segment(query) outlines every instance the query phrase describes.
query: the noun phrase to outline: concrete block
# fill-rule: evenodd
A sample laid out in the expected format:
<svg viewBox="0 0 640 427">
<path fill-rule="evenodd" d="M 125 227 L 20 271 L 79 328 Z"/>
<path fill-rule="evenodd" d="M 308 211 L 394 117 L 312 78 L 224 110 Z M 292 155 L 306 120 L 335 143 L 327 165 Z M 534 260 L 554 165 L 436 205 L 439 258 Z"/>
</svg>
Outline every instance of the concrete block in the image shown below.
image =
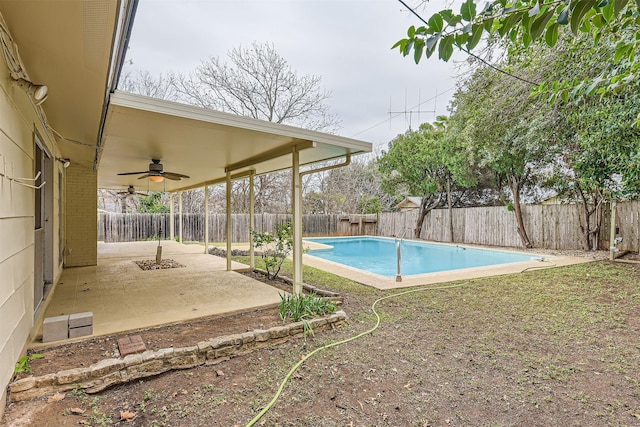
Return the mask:
<svg viewBox="0 0 640 427">
<path fill-rule="evenodd" d="M 93 327 L 91 324 L 90 326 L 86 326 L 75 328 L 70 328 L 69 331 L 69 338 L 75 338 L 90 335 L 92 335 L 93 331 Z"/>
<path fill-rule="evenodd" d="M 62 316 L 49 317 L 44 319 L 43 326 L 43 343 L 67 339 L 69 336 L 68 328 L 69 324 L 69 315 L 60 315 Z"/>
<path fill-rule="evenodd" d="M 93 312 L 83 312 L 81 313 L 77 313 L 69 315 L 69 328 L 75 328 L 89 326 L 93 326 Z"/>
</svg>

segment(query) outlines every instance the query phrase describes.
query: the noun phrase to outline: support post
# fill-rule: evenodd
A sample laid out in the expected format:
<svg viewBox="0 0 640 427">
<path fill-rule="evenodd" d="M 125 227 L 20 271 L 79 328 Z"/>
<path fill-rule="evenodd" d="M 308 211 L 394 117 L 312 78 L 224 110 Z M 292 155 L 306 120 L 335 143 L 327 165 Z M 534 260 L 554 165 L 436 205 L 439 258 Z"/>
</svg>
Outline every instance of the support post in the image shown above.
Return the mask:
<svg viewBox="0 0 640 427">
<path fill-rule="evenodd" d="M 205 205 L 204 214 L 204 253 L 208 255 L 209 243 L 209 186 L 205 184 L 204 191 L 204 201 Z"/>
<path fill-rule="evenodd" d="M 179 193 L 179 242 L 183 244 L 183 194 L 181 190 Z"/>
<path fill-rule="evenodd" d="M 249 178 L 249 223 L 250 231 L 255 229 L 255 203 L 254 196 L 255 198 L 254 189 L 254 171 L 251 171 Z M 250 232 L 249 239 L 250 265 L 250 269 L 253 271 L 255 267 L 255 252 L 254 243 Z"/>
<path fill-rule="evenodd" d="M 226 195 L 226 267 L 227 271 L 231 271 L 231 262 L 232 240 L 232 227 L 231 220 L 232 222 L 231 211 L 231 172 L 227 169 L 226 178 L 226 187 L 225 191 Z"/>
<path fill-rule="evenodd" d="M 294 295 L 302 295 L 302 285 L 303 281 L 302 268 L 302 209 L 301 178 L 299 168 L 299 151 L 294 147 L 292 154 L 292 205 L 293 227 L 293 291 Z"/>
<path fill-rule="evenodd" d="M 175 236 L 174 223 L 175 218 L 174 197 L 174 193 L 170 193 L 170 211 L 169 224 L 170 236 L 170 240 L 173 241 L 175 240 Z"/>
<path fill-rule="evenodd" d="M 397 259 L 397 269 L 396 282 L 402 282 L 401 267 L 401 244 L 402 240 L 397 240 L 396 238 Z"/>
</svg>

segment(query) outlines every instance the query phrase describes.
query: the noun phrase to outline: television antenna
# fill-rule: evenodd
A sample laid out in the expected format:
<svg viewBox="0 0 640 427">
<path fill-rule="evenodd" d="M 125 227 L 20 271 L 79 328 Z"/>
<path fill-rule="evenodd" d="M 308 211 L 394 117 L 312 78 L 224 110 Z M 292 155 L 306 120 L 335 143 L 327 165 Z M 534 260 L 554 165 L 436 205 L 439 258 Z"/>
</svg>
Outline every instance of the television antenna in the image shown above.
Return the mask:
<svg viewBox="0 0 640 427">
<path fill-rule="evenodd" d="M 389 122 L 391 127 L 391 121 L 392 119 L 401 115 L 404 115 L 405 121 L 408 125 L 408 130 L 411 131 L 412 129 L 413 116 L 416 115 L 419 124 L 421 123 L 420 116 L 421 113 L 432 113 L 434 120 L 437 109 L 437 103 L 438 93 L 437 89 L 434 97 L 427 100 L 423 102 L 421 100 L 421 92 L 419 89 L 418 98 L 418 104 L 417 104 L 410 108 L 407 108 L 407 91 L 405 88 L 405 105 L 404 110 L 400 111 L 392 111 L 392 102 L 390 97 L 390 105 L 388 113 L 389 115 Z M 432 98 L 434 102 L 433 110 L 421 110 L 422 104 L 423 104 L 431 100 Z"/>
</svg>

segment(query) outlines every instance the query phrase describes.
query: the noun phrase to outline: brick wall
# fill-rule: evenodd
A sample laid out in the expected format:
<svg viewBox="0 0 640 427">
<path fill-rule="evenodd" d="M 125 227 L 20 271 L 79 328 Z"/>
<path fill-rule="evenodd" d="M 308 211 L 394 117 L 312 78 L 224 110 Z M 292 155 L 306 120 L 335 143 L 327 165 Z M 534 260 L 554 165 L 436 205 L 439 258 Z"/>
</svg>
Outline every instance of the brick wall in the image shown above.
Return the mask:
<svg viewBox="0 0 640 427">
<path fill-rule="evenodd" d="M 97 173 L 90 168 L 73 163 L 67 168 L 66 177 L 66 224 L 65 267 L 71 267 L 97 265 Z"/>
</svg>

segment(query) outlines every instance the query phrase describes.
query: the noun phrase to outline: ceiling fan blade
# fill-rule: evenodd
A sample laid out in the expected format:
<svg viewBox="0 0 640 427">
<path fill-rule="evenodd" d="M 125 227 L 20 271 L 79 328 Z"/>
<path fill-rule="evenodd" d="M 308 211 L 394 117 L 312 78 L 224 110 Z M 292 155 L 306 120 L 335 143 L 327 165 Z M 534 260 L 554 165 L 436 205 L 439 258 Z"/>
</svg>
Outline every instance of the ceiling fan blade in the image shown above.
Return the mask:
<svg viewBox="0 0 640 427">
<path fill-rule="evenodd" d="M 186 178 L 190 178 L 189 176 L 182 174 L 171 172 L 164 172 L 164 176 L 170 179 L 174 179 Z"/>
<path fill-rule="evenodd" d="M 166 175 L 165 173 L 164 178 L 171 180 L 177 181 L 181 180 L 181 178 L 177 176 L 173 175 Z"/>
<path fill-rule="evenodd" d="M 118 175 L 127 175 L 144 174 L 149 172 L 147 171 L 141 171 L 139 172 L 133 172 L 121 173 L 116 174 Z"/>
<path fill-rule="evenodd" d="M 140 181 L 140 179 L 144 179 L 150 176 L 151 175 L 145 172 L 142 172 L 146 174 L 138 178 Z"/>
</svg>

